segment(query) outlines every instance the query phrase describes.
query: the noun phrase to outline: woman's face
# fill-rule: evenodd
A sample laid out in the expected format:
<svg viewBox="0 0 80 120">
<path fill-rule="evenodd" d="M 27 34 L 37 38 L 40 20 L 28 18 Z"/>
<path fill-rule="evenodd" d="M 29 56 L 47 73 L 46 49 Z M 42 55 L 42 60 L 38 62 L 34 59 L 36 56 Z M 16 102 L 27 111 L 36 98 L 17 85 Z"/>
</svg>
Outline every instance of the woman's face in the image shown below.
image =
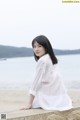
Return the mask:
<svg viewBox="0 0 80 120">
<path fill-rule="evenodd" d="M 40 57 L 46 54 L 45 48 L 37 42 L 35 40 L 34 45 L 33 49 L 34 51 L 34 52 L 37 57 Z"/>
</svg>

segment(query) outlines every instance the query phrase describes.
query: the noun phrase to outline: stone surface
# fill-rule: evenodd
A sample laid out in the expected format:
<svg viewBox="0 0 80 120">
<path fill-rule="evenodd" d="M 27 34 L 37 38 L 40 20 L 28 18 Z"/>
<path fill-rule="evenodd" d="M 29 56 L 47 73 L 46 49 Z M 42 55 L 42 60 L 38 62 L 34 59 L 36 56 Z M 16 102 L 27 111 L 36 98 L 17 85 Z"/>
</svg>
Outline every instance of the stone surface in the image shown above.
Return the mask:
<svg viewBox="0 0 80 120">
<path fill-rule="evenodd" d="M 61 112 L 56 113 L 52 113 L 54 114 L 48 116 L 47 120 L 80 120 L 80 108 L 73 108 L 73 109 Z"/>
<path fill-rule="evenodd" d="M 67 119 L 70 120 L 80 120 L 80 109 L 76 108 L 78 109 L 76 109 L 70 113 L 68 114 Z"/>
<path fill-rule="evenodd" d="M 47 116 L 47 120 L 66 120 L 66 118 L 62 117 L 62 116 L 57 114 L 54 114 L 50 115 L 48 118 Z"/>
<path fill-rule="evenodd" d="M 15 112 L 7 113 L 7 120 L 80 120 L 80 108 L 73 108 L 73 109 L 65 111 L 59 112 L 61 111 L 47 111 L 40 109 L 33 109 L 27 110 L 17 111 Z"/>
</svg>

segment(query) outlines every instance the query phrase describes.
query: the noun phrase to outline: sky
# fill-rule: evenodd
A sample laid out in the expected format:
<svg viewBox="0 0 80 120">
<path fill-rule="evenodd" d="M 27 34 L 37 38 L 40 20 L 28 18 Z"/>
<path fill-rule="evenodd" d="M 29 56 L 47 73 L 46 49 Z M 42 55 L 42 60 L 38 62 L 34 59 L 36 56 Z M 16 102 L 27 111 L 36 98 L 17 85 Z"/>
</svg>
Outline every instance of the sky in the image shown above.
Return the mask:
<svg viewBox="0 0 80 120">
<path fill-rule="evenodd" d="M 62 3 L 62 1 L 60 0 L 0 0 L 0 45 L 5 45 L 21 47 L 32 47 L 31 44 L 32 41 L 36 36 L 41 35 L 45 35 L 49 39 L 51 43 L 53 48 L 60 49 L 80 49 L 80 3 Z"/>
</svg>

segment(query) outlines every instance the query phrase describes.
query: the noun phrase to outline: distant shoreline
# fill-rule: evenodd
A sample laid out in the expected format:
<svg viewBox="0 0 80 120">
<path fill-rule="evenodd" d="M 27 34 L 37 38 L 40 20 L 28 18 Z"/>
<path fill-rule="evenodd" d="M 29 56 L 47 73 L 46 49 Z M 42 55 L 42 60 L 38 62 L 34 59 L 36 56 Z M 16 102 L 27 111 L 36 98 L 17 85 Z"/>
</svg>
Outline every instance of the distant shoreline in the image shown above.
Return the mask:
<svg viewBox="0 0 80 120">
<path fill-rule="evenodd" d="M 10 58 L 23 57 L 29 57 L 33 56 L 33 49 L 32 48 L 20 47 L 8 46 L 0 45 L 0 60 L 6 60 L 6 58 Z M 54 49 L 54 53 L 57 55 L 71 55 L 80 54 L 80 49 L 70 50 L 66 50 Z"/>
</svg>

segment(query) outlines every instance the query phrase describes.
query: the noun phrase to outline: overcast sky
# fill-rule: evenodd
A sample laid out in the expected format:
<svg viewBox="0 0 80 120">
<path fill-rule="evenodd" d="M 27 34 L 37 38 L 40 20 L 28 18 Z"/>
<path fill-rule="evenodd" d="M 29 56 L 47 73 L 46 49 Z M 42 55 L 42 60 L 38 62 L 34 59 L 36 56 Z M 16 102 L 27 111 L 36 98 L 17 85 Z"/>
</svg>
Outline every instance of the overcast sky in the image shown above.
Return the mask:
<svg viewBox="0 0 80 120">
<path fill-rule="evenodd" d="M 53 48 L 66 49 L 79 49 L 80 47 L 80 3 L 62 3 L 62 1 L 60 0 L 0 0 L 0 44 L 4 45 L 8 45 L 22 47 L 31 47 L 31 43 L 32 39 L 38 35 L 40 35 L 42 34 L 47 36 L 51 42 Z"/>
</svg>

